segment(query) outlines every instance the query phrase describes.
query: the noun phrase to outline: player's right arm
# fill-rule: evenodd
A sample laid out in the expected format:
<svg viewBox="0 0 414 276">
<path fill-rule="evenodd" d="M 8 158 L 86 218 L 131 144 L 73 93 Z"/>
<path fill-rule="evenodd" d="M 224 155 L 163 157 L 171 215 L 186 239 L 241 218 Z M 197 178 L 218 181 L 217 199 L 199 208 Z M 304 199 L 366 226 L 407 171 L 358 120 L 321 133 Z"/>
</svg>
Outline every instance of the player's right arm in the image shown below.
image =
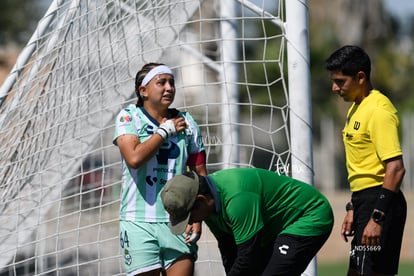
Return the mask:
<svg viewBox="0 0 414 276">
<path fill-rule="evenodd" d="M 116 142 L 125 161 L 130 168 L 136 169 L 146 162 L 157 153 L 158 150 L 165 140 L 171 137 L 174 137 L 179 132 L 185 130 L 186 126 L 184 119 L 181 117 L 178 118 L 170 119 L 169 120 L 165 119 L 160 125 L 156 132 L 148 139 L 141 143 L 138 136 L 134 134 L 124 134 L 117 137 Z"/>
<path fill-rule="evenodd" d="M 237 245 L 237 252 L 233 263 L 230 269 L 227 274 L 228 276 L 247 275 L 257 275 L 260 270 L 258 266 L 260 262 L 261 250 L 259 240 L 260 239 L 258 233 L 248 240 L 242 243 Z"/>
<path fill-rule="evenodd" d="M 342 239 L 346 242 L 348 242 L 348 237 L 354 235 L 353 224 L 353 218 L 354 212 L 353 207 L 351 208 L 346 207 L 346 214 L 343 221 L 341 229 L 341 235 Z M 350 206 L 352 206 L 351 201 L 347 204 L 351 204 Z"/>
<path fill-rule="evenodd" d="M 218 240 L 218 245 L 224 268 L 225 268 L 226 273 L 228 273 L 232 267 L 236 258 L 237 254 L 237 247 L 233 235 L 223 234 L 220 238 L 216 239 Z"/>
<path fill-rule="evenodd" d="M 163 138 L 157 134 L 153 134 L 149 139 L 142 143 L 140 143 L 138 136 L 130 134 L 125 134 L 118 137 L 116 142 L 125 161 L 130 168 L 136 169 L 149 160 L 150 158 L 156 154 L 159 148 L 164 142 Z"/>
</svg>

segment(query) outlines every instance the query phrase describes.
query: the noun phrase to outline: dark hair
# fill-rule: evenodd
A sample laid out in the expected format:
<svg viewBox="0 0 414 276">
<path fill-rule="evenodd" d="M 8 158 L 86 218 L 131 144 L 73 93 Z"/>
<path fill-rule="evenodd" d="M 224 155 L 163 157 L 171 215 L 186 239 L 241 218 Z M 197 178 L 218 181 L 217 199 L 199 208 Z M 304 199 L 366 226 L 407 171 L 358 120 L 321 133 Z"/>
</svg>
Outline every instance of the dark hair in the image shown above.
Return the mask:
<svg viewBox="0 0 414 276">
<path fill-rule="evenodd" d="M 354 76 L 360 71 L 364 72 L 368 81 L 370 80 L 371 66 L 371 62 L 369 57 L 367 53 L 361 48 L 357 46 L 352 46 L 348 45 L 340 48 L 333 52 L 329 58 L 325 62 L 325 68 L 330 71 L 341 71 L 345 75 L 350 76 Z"/>
<path fill-rule="evenodd" d="M 164 65 L 165 64 L 152 62 L 144 65 L 137 73 L 135 79 L 135 92 L 138 98 L 137 106 L 143 106 L 143 99 L 141 95 L 140 94 L 139 88 L 143 80 L 148 73 L 154 68 L 160 65 Z"/>
<path fill-rule="evenodd" d="M 211 191 L 209 187 L 205 176 L 202 176 L 198 175 L 199 179 L 199 187 L 198 194 L 205 195 L 203 196 L 208 196 L 212 197 L 212 195 Z M 194 175 L 193 172 L 185 172 L 183 175 L 187 176 L 193 179 L 194 179 Z"/>
<path fill-rule="evenodd" d="M 208 196 L 212 197 L 212 194 L 210 188 L 208 184 L 205 176 L 199 176 L 199 189 L 198 194 L 205 195 L 203 196 Z"/>
</svg>

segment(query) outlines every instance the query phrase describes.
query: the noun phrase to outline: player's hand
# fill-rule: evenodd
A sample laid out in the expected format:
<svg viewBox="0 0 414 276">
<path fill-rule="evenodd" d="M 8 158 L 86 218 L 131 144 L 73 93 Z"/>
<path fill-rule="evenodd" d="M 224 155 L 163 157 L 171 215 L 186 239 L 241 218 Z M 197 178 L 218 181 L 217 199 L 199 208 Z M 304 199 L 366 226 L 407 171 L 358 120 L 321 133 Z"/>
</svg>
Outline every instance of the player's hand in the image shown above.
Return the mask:
<svg viewBox="0 0 414 276">
<path fill-rule="evenodd" d="M 175 137 L 179 132 L 183 131 L 187 128 L 187 124 L 184 118 L 185 117 L 176 117 L 178 118 L 169 119 L 165 119 L 160 125 L 156 131 L 156 133 L 160 135 L 164 140 L 170 138 Z"/>
<path fill-rule="evenodd" d="M 352 236 L 355 234 L 353 228 L 353 210 L 350 210 L 349 212 L 348 210 L 343 221 L 341 229 L 341 235 L 342 239 L 346 242 L 348 242 L 348 237 Z"/>
<path fill-rule="evenodd" d="M 176 131 L 178 133 L 185 130 L 188 127 L 184 117 L 180 117 L 182 116 L 178 117 L 177 117 L 173 119 Z"/>
<path fill-rule="evenodd" d="M 185 234 L 185 239 L 186 243 L 194 242 L 194 243 L 198 241 L 200 239 L 202 230 L 201 223 L 197 222 L 198 223 L 194 222 L 194 223 L 188 225 L 184 234 Z"/>
<path fill-rule="evenodd" d="M 156 131 L 157 134 L 161 136 L 164 140 L 175 136 L 177 135 L 177 133 L 174 122 L 172 119 L 168 119 L 161 123 L 157 130 Z"/>
<path fill-rule="evenodd" d="M 361 244 L 363 245 L 370 246 L 380 245 L 380 239 L 382 230 L 382 226 L 371 219 L 370 219 L 364 230 L 361 240 Z"/>
</svg>

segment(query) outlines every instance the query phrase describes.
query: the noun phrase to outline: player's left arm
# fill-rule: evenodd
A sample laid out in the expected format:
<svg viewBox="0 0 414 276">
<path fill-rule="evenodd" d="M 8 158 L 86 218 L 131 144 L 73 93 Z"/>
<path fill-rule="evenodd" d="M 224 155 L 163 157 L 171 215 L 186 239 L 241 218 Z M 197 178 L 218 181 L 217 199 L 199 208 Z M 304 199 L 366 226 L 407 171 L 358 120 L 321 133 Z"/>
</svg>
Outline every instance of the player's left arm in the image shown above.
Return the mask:
<svg viewBox="0 0 414 276">
<path fill-rule="evenodd" d="M 205 176 L 207 175 L 207 168 L 205 162 L 204 163 L 200 163 L 188 166 L 190 169 L 191 170 L 197 173 L 198 175 Z M 205 155 L 204 151 L 199 155 Z"/>
<path fill-rule="evenodd" d="M 206 156 L 205 151 L 200 151 L 200 152 L 192 154 L 190 154 L 189 159 L 187 163 L 191 171 L 195 171 L 198 175 L 205 176 L 207 175 L 206 160 Z M 187 226 L 185 233 L 186 240 L 187 244 L 189 242 L 194 242 L 198 241 L 201 236 L 202 232 L 202 223 L 200 222 L 195 222 L 192 224 Z"/>
<path fill-rule="evenodd" d="M 380 221 L 375 221 L 374 218 L 371 218 L 368 223 L 364 230 L 361 242 L 366 245 L 379 245 L 382 229 L 382 220 L 387 216 L 388 210 L 393 201 L 394 198 L 399 191 L 405 172 L 402 155 L 385 161 L 385 166 L 386 170 L 381 192 L 377 201 L 376 207 L 374 208 L 373 213 L 379 214 Z M 383 218 L 381 220 L 381 214 Z"/>
<path fill-rule="evenodd" d="M 405 174 L 405 169 L 402 156 L 399 156 L 385 161 L 385 173 L 384 182 L 382 187 L 395 193 L 399 191 L 403 178 Z"/>
<path fill-rule="evenodd" d="M 262 210 L 261 197 L 257 194 L 249 192 L 240 192 L 237 196 L 233 196 L 231 201 L 227 202 L 227 214 L 237 246 L 237 251 L 236 258 L 230 270 L 227 275 L 260 275 L 260 271 L 259 264 L 261 260 L 262 250 L 261 245 L 262 233 L 264 225 L 262 218 Z"/>
<path fill-rule="evenodd" d="M 402 180 L 404 176 L 405 172 L 401 148 L 399 140 L 399 121 L 397 115 L 391 112 L 387 112 L 381 109 L 376 109 L 372 115 L 372 119 L 369 124 L 370 126 L 371 138 L 375 147 L 377 156 L 381 159 L 385 167 L 385 174 L 382 187 L 388 191 L 384 192 L 390 191 L 396 193 L 399 191 Z"/>
<path fill-rule="evenodd" d="M 233 265 L 237 255 L 237 246 L 234 239 L 234 236 L 226 233 L 221 233 L 221 235 L 217 240 L 220 253 L 222 260 L 223 265 L 226 273 L 228 273 L 231 269 Z"/>
<path fill-rule="evenodd" d="M 197 123 L 191 115 L 187 112 L 181 114 L 186 118 L 187 127 L 190 131 L 189 130 L 190 135 L 191 133 L 189 142 L 187 146 L 188 148 L 189 156 L 187 162 L 187 164 L 191 171 L 195 171 L 198 175 L 205 176 L 207 175 L 206 160 L 206 154 L 200 129 Z"/>
<path fill-rule="evenodd" d="M 398 132 L 399 121 L 397 115 L 391 112 L 385 112 L 378 108 L 373 115 L 371 122 L 371 137 L 374 142 L 378 156 L 382 159 L 385 167 L 385 173 L 382 188 L 377 200 L 376 204 L 372 212 L 372 216 L 364 230 L 361 242 L 366 245 L 379 245 L 382 231 L 382 222 L 388 214 L 387 213 L 390 207 L 393 203 L 394 199 L 399 191 L 405 171 L 402 154 L 399 141 L 399 130 Z"/>
<path fill-rule="evenodd" d="M 385 111 L 381 109 L 377 109 L 374 113 L 370 124 L 371 132 L 371 138 L 375 147 L 377 156 L 379 157 L 384 165 L 385 174 L 383 181 L 382 190 L 377 201 L 376 208 L 377 209 L 385 213 L 387 212 L 390 205 L 395 194 L 399 192 L 400 188 L 405 172 L 402 153 L 399 138 L 399 120 L 396 113 Z"/>
</svg>

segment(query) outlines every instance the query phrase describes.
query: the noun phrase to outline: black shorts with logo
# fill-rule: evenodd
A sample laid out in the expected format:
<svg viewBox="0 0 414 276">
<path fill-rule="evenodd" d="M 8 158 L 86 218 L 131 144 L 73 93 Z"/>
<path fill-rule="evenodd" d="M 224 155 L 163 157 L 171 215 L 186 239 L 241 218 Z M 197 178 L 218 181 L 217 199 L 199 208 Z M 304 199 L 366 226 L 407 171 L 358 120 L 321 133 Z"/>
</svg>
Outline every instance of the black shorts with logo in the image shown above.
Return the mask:
<svg viewBox="0 0 414 276">
<path fill-rule="evenodd" d="M 349 268 L 357 271 L 362 275 L 374 273 L 383 274 L 398 274 L 398 267 L 403 234 L 407 211 L 407 204 L 404 196 L 401 190 L 394 198 L 389 209 L 386 214 L 386 218 L 382 223 L 381 244 L 377 246 L 366 246 L 361 244 L 361 240 L 364 229 L 370 219 L 371 215 L 381 191 L 381 186 L 379 186 L 352 193 L 352 203 L 354 207 L 354 221 L 353 228 L 355 232 L 351 245 Z"/>
</svg>

